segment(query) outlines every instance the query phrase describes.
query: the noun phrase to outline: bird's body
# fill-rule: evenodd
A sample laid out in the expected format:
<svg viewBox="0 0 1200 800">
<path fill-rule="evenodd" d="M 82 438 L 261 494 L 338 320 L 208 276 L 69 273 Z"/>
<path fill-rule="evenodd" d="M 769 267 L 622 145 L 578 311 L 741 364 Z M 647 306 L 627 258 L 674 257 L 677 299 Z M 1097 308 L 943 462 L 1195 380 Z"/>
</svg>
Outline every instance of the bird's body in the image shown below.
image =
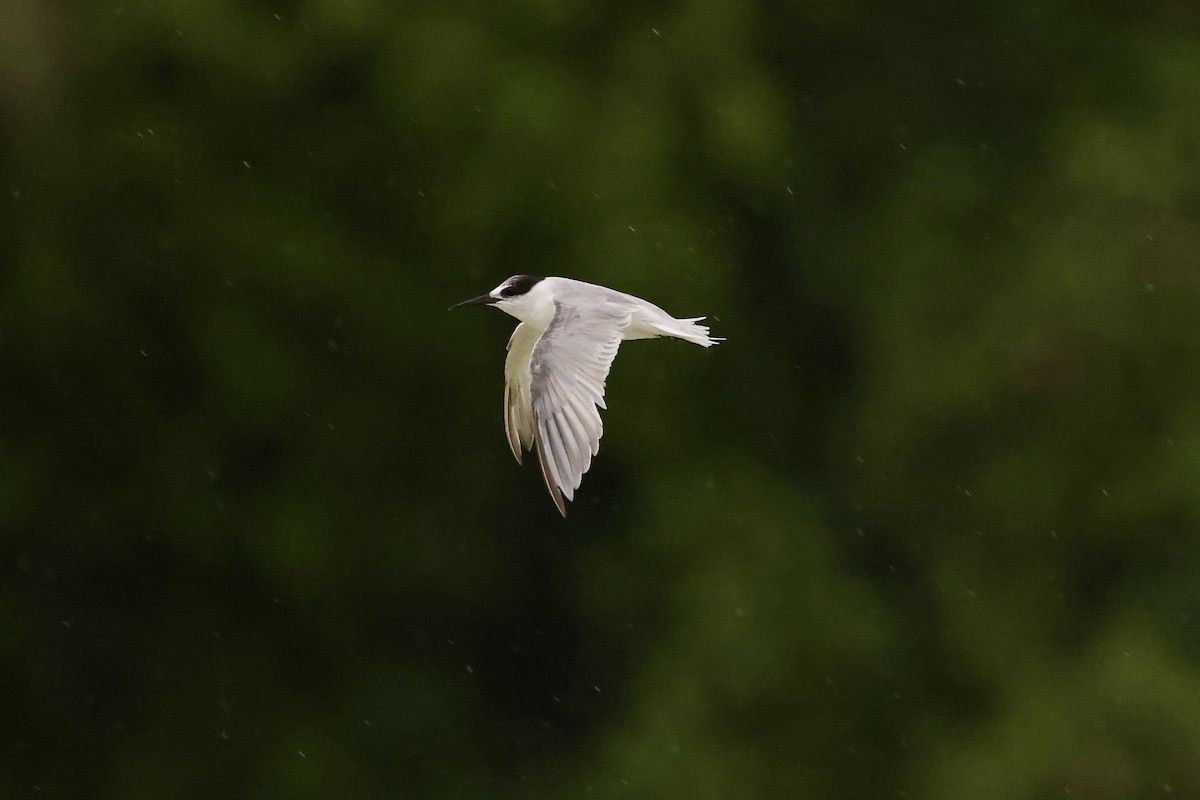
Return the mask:
<svg viewBox="0 0 1200 800">
<path fill-rule="evenodd" d="M 492 304 L 521 321 L 509 340 L 505 368 L 504 415 L 506 437 L 519 464 L 524 450 L 536 448 L 546 485 L 560 513 L 565 516 L 564 498 L 571 500 L 598 449 L 603 430 L 599 409 L 605 408 L 603 396 L 606 378 L 621 341 L 670 336 L 708 348 L 721 340 L 710 337 L 708 327 L 698 324 L 704 317 L 677 319 L 646 300 L 605 287 L 560 277 L 539 278 L 521 275 L 509 278 L 490 293 L 464 304 Z"/>
</svg>

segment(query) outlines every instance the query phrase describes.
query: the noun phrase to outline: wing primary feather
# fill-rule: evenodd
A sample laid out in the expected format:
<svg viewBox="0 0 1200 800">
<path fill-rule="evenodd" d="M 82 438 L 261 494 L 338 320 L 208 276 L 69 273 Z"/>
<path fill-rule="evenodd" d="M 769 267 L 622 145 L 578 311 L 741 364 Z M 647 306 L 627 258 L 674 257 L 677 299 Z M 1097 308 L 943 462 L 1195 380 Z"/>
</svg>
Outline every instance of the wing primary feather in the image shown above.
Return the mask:
<svg viewBox="0 0 1200 800">
<path fill-rule="evenodd" d="M 568 500 L 573 500 L 575 491 L 580 485 L 583 472 L 583 457 L 574 441 L 573 434 L 570 430 L 565 419 L 559 414 L 555 421 L 559 431 L 559 436 L 564 445 L 563 450 L 567 458 L 564 477 L 566 483 L 562 488 Z"/>
<path fill-rule="evenodd" d="M 588 449 L 592 456 L 598 453 L 600 439 L 602 435 L 602 426 L 595 402 L 577 394 L 570 394 L 567 407 L 575 420 L 578 430 L 588 436 Z"/>
<path fill-rule="evenodd" d="M 544 458 L 545 469 L 556 489 L 560 491 L 564 483 L 558 461 L 558 453 L 555 446 L 555 432 L 546 419 L 538 418 L 538 439 L 542 446 L 541 454 Z"/>
<path fill-rule="evenodd" d="M 552 416 L 547 422 L 547 429 L 550 434 L 549 438 L 549 448 L 553 456 L 553 462 L 558 480 L 556 484 L 569 501 L 573 496 L 573 472 L 571 468 L 571 456 L 568 450 L 562 428 L 557 416 Z"/>
<path fill-rule="evenodd" d="M 563 391 L 556 381 L 552 380 L 547 382 L 556 410 L 553 416 L 560 438 L 567 451 L 569 462 L 573 467 L 580 465 L 584 458 L 585 451 L 578 440 L 576 433 L 567 416 L 569 407 L 568 400 L 569 393 Z M 571 469 L 571 489 L 575 488 L 575 469 Z"/>
<path fill-rule="evenodd" d="M 579 469 L 580 478 L 585 473 L 590 465 L 591 449 L 590 442 L 587 441 L 587 428 L 582 421 L 576 409 L 574 401 L 570 393 L 566 392 L 562 399 L 560 412 L 564 427 L 569 433 L 575 446 Z"/>
<path fill-rule="evenodd" d="M 522 451 L 534 447 L 535 425 L 533 417 L 530 387 L 531 378 L 529 364 L 533 349 L 542 332 L 521 322 L 514 330 L 507 344 L 508 353 L 505 360 L 505 400 L 504 417 L 506 438 L 518 463 L 523 462 Z"/>
<path fill-rule="evenodd" d="M 578 430 L 588 438 L 588 450 L 592 456 L 597 454 L 602 433 L 600 429 L 598 412 L 593 404 L 588 404 L 586 400 L 571 395 L 567 408 L 575 422 Z"/>
<path fill-rule="evenodd" d="M 547 470 L 547 461 L 542 436 L 536 434 L 535 439 L 542 475 L 548 491 L 560 514 L 565 518 L 567 515 L 564 501 L 561 493 L 556 487 Z"/>
<path fill-rule="evenodd" d="M 518 424 L 514 418 L 516 411 L 510 403 L 510 388 L 506 380 L 504 391 L 504 426 L 506 438 L 513 454 L 518 464 L 522 464 L 522 457 L 519 436 L 516 429 Z"/>
</svg>

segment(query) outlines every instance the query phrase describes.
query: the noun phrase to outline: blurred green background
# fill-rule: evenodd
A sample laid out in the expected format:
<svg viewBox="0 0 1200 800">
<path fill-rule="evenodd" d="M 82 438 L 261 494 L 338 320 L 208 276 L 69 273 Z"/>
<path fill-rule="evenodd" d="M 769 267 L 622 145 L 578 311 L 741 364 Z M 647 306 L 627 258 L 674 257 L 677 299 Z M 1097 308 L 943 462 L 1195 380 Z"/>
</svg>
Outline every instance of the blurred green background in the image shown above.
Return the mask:
<svg viewBox="0 0 1200 800">
<path fill-rule="evenodd" d="M 0 796 L 84 798 L 1090 798 L 1200 797 L 1200 337 L 1200 8 L 1187 0 L 896 4 L 885 0 L 431 3 L 372 0 L 105 0 L 93 3 L 4 0 L 0 61 Z M 576 276 L 644 296 L 680 316 L 708 314 L 725 345 L 706 351 L 673 341 L 625 345 L 610 377 L 604 445 L 566 520 L 559 519 L 534 464 L 515 465 L 501 433 L 502 360 L 513 321 L 493 310 L 445 310 L 519 272 Z"/>
</svg>

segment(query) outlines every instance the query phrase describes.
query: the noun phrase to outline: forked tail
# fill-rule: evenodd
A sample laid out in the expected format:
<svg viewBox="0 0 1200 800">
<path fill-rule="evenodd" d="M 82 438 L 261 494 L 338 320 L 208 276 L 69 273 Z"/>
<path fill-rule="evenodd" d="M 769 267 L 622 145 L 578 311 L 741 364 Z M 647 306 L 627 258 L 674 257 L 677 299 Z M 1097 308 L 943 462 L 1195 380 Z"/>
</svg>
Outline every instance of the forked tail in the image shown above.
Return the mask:
<svg viewBox="0 0 1200 800">
<path fill-rule="evenodd" d="M 681 339 L 698 345 L 707 348 L 724 341 L 724 337 L 710 337 L 709 327 L 699 324 L 705 317 L 672 319 L 670 323 L 654 324 L 653 327 L 662 333 L 662 335 Z"/>
</svg>

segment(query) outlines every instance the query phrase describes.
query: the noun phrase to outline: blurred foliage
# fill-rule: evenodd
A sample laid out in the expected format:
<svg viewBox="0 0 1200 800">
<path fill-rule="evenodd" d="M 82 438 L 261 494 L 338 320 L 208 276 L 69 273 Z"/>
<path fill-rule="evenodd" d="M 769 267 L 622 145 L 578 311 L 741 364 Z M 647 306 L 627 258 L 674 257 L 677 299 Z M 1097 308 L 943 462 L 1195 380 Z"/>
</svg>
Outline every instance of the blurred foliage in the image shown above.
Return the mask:
<svg viewBox="0 0 1200 800">
<path fill-rule="evenodd" d="M 903 5 L 878 0 L 487 4 L 317 0 L 6 2 L 0 33 L 0 634 L 0 796 L 189 797 L 1093 798 L 1200 797 L 1200 338 L 1200 11 L 1184 0 Z M 511 463 L 499 421 L 503 346 L 513 321 L 491 311 L 444 311 L 515 272 L 570 275 L 638 293 L 681 315 L 708 313 L 727 344 L 707 352 L 672 342 L 627 345 L 611 375 L 605 444 L 566 521 L 557 517 L 534 466 Z"/>
</svg>

